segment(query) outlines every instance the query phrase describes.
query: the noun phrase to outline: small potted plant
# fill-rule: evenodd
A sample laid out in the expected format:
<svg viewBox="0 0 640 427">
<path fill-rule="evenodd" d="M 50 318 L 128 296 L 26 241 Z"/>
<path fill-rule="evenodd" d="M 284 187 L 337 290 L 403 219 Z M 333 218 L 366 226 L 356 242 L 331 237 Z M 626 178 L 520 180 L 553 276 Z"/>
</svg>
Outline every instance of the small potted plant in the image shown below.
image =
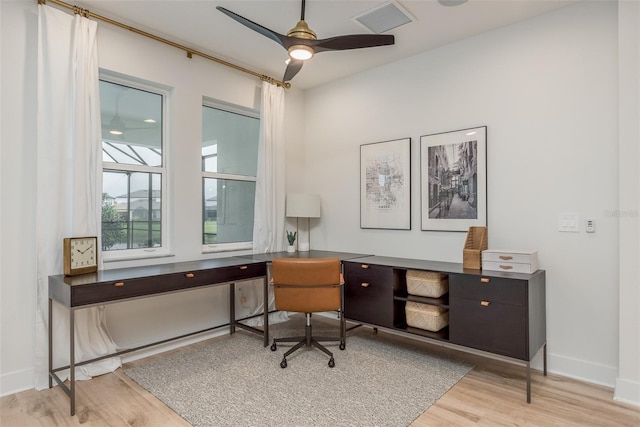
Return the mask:
<svg viewBox="0 0 640 427">
<path fill-rule="evenodd" d="M 295 242 L 297 234 L 297 232 L 298 231 L 294 232 L 287 231 L 286 234 L 287 234 L 287 238 L 289 245 L 286 252 L 291 252 L 289 253 L 295 252 Z"/>
</svg>

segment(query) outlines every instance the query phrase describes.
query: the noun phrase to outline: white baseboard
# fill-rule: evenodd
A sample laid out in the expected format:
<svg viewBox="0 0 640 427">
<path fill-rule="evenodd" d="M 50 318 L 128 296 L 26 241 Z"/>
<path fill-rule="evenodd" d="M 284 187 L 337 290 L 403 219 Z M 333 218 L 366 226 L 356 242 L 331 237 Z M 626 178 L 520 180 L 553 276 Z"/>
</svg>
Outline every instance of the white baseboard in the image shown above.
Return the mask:
<svg viewBox="0 0 640 427">
<path fill-rule="evenodd" d="M 0 397 L 2 397 L 16 393 L 32 389 L 34 388 L 34 368 L 30 368 L 3 374 L 0 378 Z"/>
<path fill-rule="evenodd" d="M 605 386 L 613 389 L 616 385 L 617 367 L 604 365 L 551 353 L 548 353 L 548 371 L 563 376 L 594 384 Z"/>
<path fill-rule="evenodd" d="M 640 382 L 618 378 L 616 381 L 614 396 L 614 400 L 630 404 L 640 407 Z"/>
</svg>

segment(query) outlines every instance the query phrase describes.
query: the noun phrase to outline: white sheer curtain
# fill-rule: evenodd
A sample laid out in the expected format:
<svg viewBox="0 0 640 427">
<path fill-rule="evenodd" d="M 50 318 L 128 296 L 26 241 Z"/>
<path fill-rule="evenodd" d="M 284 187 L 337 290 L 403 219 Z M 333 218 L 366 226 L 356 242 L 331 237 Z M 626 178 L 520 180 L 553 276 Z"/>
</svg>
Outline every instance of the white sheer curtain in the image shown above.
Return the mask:
<svg viewBox="0 0 640 427">
<path fill-rule="evenodd" d="M 262 91 L 260 133 L 254 217 L 253 248 L 253 253 L 263 253 L 281 251 L 285 250 L 285 149 L 283 128 L 284 116 L 284 88 L 263 81 Z"/>
<path fill-rule="evenodd" d="M 96 23 L 78 15 L 71 15 L 45 5 L 39 5 L 38 31 L 37 180 L 36 196 L 37 200 L 36 243 L 37 293 L 35 375 L 35 389 L 48 388 L 48 327 L 53 329 L 53 367 L 69 365 L 68 311 L 53 303 L 53 325 L 48 325 L 48 275 L 62 274 L 62 241 L 65 236 L 100 236 L 102 186 L 101 163 L 101 140 Z M 106 328 L 103 306 L 77 311 L 75 315 L 75 357 L 78 362 L 114 352 L 116 348 Z M 85 379 L 117 369 L 120 365 L 120 358 L 114 357 L 76 369 L 76 379 Z M 63 380 L 66 375 L 58 373 Z"/>
<path fill-rule="evenodd" d="M 253 253 L 277 252 L 285 250 L 285 149 L 283 125 L 284 119 L 284 88 L 263 81 L 262 88 L 260 134 L 258 153 L 258 163 L 254 214 Z M 253 287 L 254 293 L 250 298 L 254 303 L 251 310 L 252 314 L 262 312 L 263 302 L 261 288 Z M 269 318 L 275 322 L 288 319 L 286 313 L 279 312 L 274 314 Z M 269 303 L 268 307 L 274 307 L 273 291 L 270 291 Z M 263 318 L 256 318 L 254 323 L 260 325 Z"/>
</svg>

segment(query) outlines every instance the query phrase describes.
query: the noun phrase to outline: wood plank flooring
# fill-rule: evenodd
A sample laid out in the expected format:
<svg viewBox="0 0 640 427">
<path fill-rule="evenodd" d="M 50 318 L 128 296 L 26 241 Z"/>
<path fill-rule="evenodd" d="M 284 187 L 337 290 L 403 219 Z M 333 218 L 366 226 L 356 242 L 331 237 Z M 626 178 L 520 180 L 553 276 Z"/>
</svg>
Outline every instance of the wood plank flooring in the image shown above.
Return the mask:
<svg viewBox="0 0 640 427">
<path fill-rule="evenodd" d="M 640 426 L 640 408 L 614 401 L 612 390 L 551 374 L 546 377 L 536 371 L 532 375 L 532 404 L 526 404 L 524 367 L 468 354 L 477 364 L 475 368 L 411 424 L 411 427 L 442 426 L 607 426 Z M 69 399 L 59 387 L 41 391 L 31 390 L 0 398 L 0 427 L 61 426 L 133 426 L 137 427 L 190 426 L 187 422 L 119 370 L 113 373 L 76 383 L 76 416 L 69 417 Z M 131 366 L 148 362 L 149 358 L 127 364 Z M 203 342 L 174 351 L 182 351 L 207 343 Z M 452 351 L 439 346 L 437 351 Z M 152 357 L 166 357 L 166 353 Z"/>
</svg>

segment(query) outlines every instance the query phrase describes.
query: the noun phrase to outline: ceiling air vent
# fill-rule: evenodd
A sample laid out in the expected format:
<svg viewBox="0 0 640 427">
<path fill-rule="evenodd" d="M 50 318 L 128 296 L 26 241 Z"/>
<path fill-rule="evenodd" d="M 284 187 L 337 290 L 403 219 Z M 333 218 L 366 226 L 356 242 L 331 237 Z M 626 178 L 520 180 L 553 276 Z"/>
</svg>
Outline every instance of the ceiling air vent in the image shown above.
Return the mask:
<svg viewBox="0 0 640 427">
<path fill-rule="evenodd" d="M 390 30 L 414 21 L 415 19 L 401 6 L 395 1 L 389 1 L 377 7 L 352 18 L 357 23 L 374 33 L 379 34 L 386 32 Z"/>
</svg>

